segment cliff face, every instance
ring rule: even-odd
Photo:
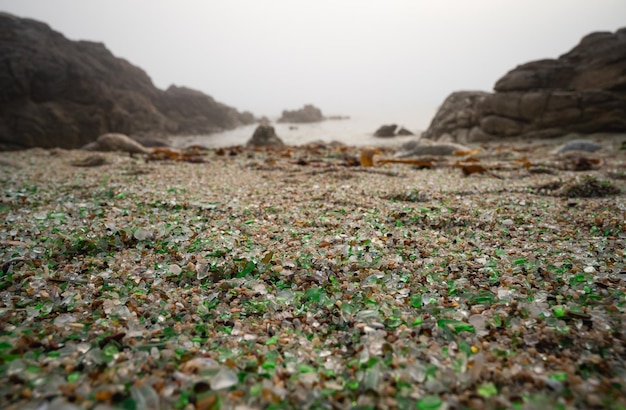
[[[29,19],[23,19],[0,12],[0,149],[19,149],[37,146],[47,148],[52,147],[77,148],[95,140],[99,134],[117,132],[132,135],[171,135],[193,133],[209,133],[254,122],[254,116],[249,113],[241,113],[198,91],[172,86],[166,91],[156,88],[146,73],[126,60],[115,57],[103,44],[85,41],[71,41],[45,24]]]
[[[424,136],[433,139],[448,139],[462,142],[467,141],[493,140],[518,137],[527,138],[550,138],[572,133],[626,132],[626,27],[614,33],[593,33],[584,37],[574,49],[558,58],[530,62],[517,67],[496,82],[494,89],[496,93],[468,92],[453,93],[443,104]]]

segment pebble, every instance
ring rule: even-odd
[[[228,388],[233,386],[238,383],[238,378],[236,374],[231,370],[227,368],[221,368],[215,376],[211,380],[210,385],[212,390],[219,390]]]

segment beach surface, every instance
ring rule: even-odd
[[[270,149],[231,147],[196,152],[185,161],[148,161],[141,155],[41,149],[0,153],[0,180],[2,184],[0,246],[0,407],[7,409],[48,408],[148,409],[365,408],[459,409],[464,408],[625,408],[626,352],[626,158],[623,139],[603,140],[601,152],[552,155],[558,141],[472,145],[473,152],[444,158],[418,158],[412,163],[386,163],[394,149],[379,147],[372,168],[359,165],[360,148],[326,144]]]

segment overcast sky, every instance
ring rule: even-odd
[[[491,90],[496,80],[517,65],[536,59],[557,57],[574,47],[581,37],[593,31],[613,31],[626,25],[626,0],[241,0],[0,0],[0,10],[45,22],[71,39],[83,39],[102,42],[115,54],[144,69],[158,87],[164,89],[173,84],[199,89],[226,104],[261,115],[276,116],[284,109],[297,108],[312,102],[326,114],[418,113],[425,108],[435,109],[452,92],[458,90]]]

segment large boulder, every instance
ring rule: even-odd
[[[166,91],[157,89],[144,71],[125,60],[115,57],[103,44],[86,41],[71,41],[45,24],[34,20],[19,18],[6,13],[0,13],[0,120],[0,150],[34,147],[78,148],[96,140],[99,135],[112,132],[134,135],[170,135],[192,133],[208,133],[218,130],[229,129],[251,122],[248,113],[240,114],[235,109],[217,102],[205,94],[184,88],[172,87]]]
[[[268,124],[260,124],[255,130],[252,137],[247,143],[248,146],[254,146],[258,147],[267,146],[271,146],[275,147],[284,145],[283,141],[278,137],[275,131],[274,127]]]
[[[428,138],[463,142],[493,140],[512,138],[551,138],[573,133],[587,134],[601,132],[626,132],[626,27],[614,33],[593,33],[583,38],[575,48],[556,59],[549,59],[531,62],[517,67],[496,82],[494,89],[496,93],[468,92],[453,93],[442,105],[424,136]]]
[[[153,151],[138,142],[123,134],[115,133],[107,133],[98,137],[95,141],[85,145],[82,149],[90,151],[101,151],[105,152],[110,151],[118,151],[132,153],[148,154]]]
[[[296,110],[283,110],[281,118],[277,121],[280,123],[306,123],[319,122],[324,120],[321,110],[313,105],[307,104],[303,108]]]

